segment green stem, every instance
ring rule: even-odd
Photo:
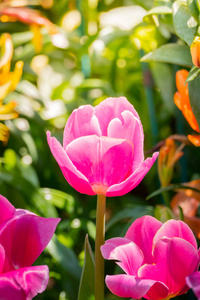
[[[104,260],[101,254],[100,247],[100,246],[104,244],[105,240],[105,216],[106,200],[106,196],[104,195],[97,195],[97,202],[96,223],[96,229],[95,250],[95,300],[103,300],[104,298]]]

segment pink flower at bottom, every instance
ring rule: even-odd
[[[168,299],[187,292],[189,288],[186,284],[186,277],[194,272],[198,269],[200,259],[198,253],[196,240],[190,228],[183,221],[170,220],[163,224],[151,216],[144,216],[135,221],[128,230],[124,238],[114,238],[107,240],[101,248],[102,255],[106,259],[115,260],[126,274],[112,275],[106,275],[106,284],[112,293],[120,297],[139,299],[143,297],[150,300]]]
[[[38,266],[31,266],[45,248],[51,239],[58,223],[61,219],[39,217],[28,211],[21,209],[17,209],[4,197],[0,195],[0,277],[0,300],[30,300],[38,294],[43,292],[46,288],[49,277],[48,267],[44,265]]]
[[[47,131],[47,138],[50,149],[58,164],[65,178],[72,187],[81,193],[90,195],[99,194],[103,194],[109,197],[123,195],[129,192],[138,185],[150,169],[159,154],[154,152],[153,156],[144,160],[144,153],[143,146],[144,138],[142,125],[138,114],[134,108],[124,96],[117,98],[107,98],[98,105],[94,107],[87,105],[81,106],[73,111],[66,123],[63,139],[63,146]]]
[[[190,275],[186,278],[186,282],[188,286],[189,287],[191,288],[198,299],[199,300],[200,300],[200,272],[194,272],[194,273]]]

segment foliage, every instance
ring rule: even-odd
[[[10,68],[12,72],[17,61],[23,61],[24,65],[21,79],[14,91],[10,91],[3,99],[4,105],[9,105],[13,99],[17,103],[15,119],[1,119],[1,105],[0,110],[0,118],[10,132],[9,142],[0,144],[0,193],[9,199],[15,207],[25,208],[45,217],[61,217],[61,221],[51,242],[35,264],[48,264],[50,271],[50,280],[47,290],[35,299],[77,300],[82,268],[84,264],[84,239],[86,251],[86,260],[92,266],[91,246],[94,250],[96,199],[76,192],[65,180],[47,145],[46,132],[48,130],[62,143],[62,134],[66,121],[73,109],[85,104],[98,105],[105,97],[125,96],[134,106],[140,116],[144,129],[146,155],[150,154],[164,144],[163,140],[174,134],[178,134],[179,138],[172,136],[173,141],[186,145],[183,157],[175,164],[172,181],[176,186],[170,185],[168,189],[160,186],[155,165],[141,184],[134,190],[122,197],[108,198],[106,214],[107,221],[106,230],[106,238],[123,236],[133,220],[145,214],[154,215],[162,220],[175,216],[169,208],[163,210],[164,201],[169,204],[177,184],[199,178],[199,168],[197,161],[199,148],[194,148],[184,135],[191,133],[191,129],[174,104],[173,97],[176,90],[175,75],[179,68],[191,69],[189,80],[189,92],[196,119],[200,123],[198,98],[199,80],[199,69],[194,70],[189,47],[199,31],[199,8],[194,0],[164,0],[160,1],[142,0],[91,0],[85,1],[77,0],[37,1],[23,0],[23,7],[15,7],[15,1],[0,1],[0,34],[10,33],[13,45],[13,55]],[[114,264],[107,262],[106,273],[114,272]],[[107,290],[106,299],[118,299]],[[23,9],[28,9],[26,19],[22,18]],[[156,196],[146,202],[146,197],[152,193]],[[14,14],[5,11],[5,7],[14,9]],[[87,273],[87,267],[81,281],[83,282]]]

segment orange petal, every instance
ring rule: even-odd
[[[200,147],[200,135],[188,135],[188,139],[197,147]]]
[[[190,47],[190,50],[192,58],[193,63],[196,67],[200,67],[200,37],[198,36],[196,36],[193,41]]]

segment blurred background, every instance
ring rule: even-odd
[[[175,106],[173,100],[173,96],[176,90],[175,81],[175,74],[178,69],[177,65],[160,62],[140,62],[143,56],[164,44],[177,41],[177,36],[174,34],[171,15],[160,16],[159,25],[147,13],[152,7],[163,2],[167,5],[174,1],[127,0],[0,0],[0,7],[0,92],[2,96],[0,102],[0,193],[9,199],[15,207],[28,209],[43,217],[62,217],[55,236],[47,248],[35,264],[48,264],[50,271],[50,281],[47,289],[42,295],[38,295],[35,299],[77,300],[78,288],[84,257],[83,247],[86,233],[88,233],[92,248],[94,250],[96,198],[78,193],[66,182],[55,160],[51,154],[46,139],[46,131],[48,130],[62,143],[63,129],[67,119],[73,110],[81,105],[87,104],[96,105],[107,97],[125,96],[134,105],[140,116],[144,128],[146,156],[152,153],[155,146],[164,144],[163,140],[173,134],[184,134],[190,132],[189,126]],[[145,214],[156,215],[163,220],[174,216],[172,211],[162,206],[164,200],[161,194],[147,201],[146,197],[160,188],[156,163],[137,188],[125,196],[107,199],[107,214],[106,237],[123,236],[133,220]],[[172,181],[175,183],[188,181],[199,177],[199,169],[195,159],[198,150],[188,146],[184,151],[184,155],[176,165]],[[106,261],[106,274],[114,271],[114,263]],[[106,290],[107,299],[119,299],[112,295]],[[170,192],[167,197],[173,197]]]

